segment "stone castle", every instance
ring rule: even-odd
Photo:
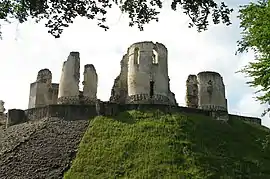
[[[97,97],[98,76],[93,64],[88,64],[84,65],[83,83],[83,91],[79,90],[80,76],[80,57],[79,52],[71,52],[65,62],[63,63],[62,72],[59,84],[52,83],[52,72],[48,69],[43,69],[39,71],[35,82],[30,84],[30,92],[28,110],[19,112],[19,116],[23,116],[25,122],[30,119],[29,115],[36,109],[43,109],[37,113],[39,117],[48,115],[50,109],[45,107],[52,106],[71,106],[85,106],[86,111],[91,106],[100,109],[100,107],[106,103],[107,108],[110,108],[110,114],[120,110],[120,106],[140,106],[144,105],[159,106],[166,106],[172,108],[179,108],[174,94],[170,89],[170,79],[168,75],[168,52],[166,47],[162,44],[145,41],[132,44],[128,49],[121,61],[121,68],[120,73],[114,81],[114,84],[111,90],[111,96],[108,102],[101,102]],[[216,72],[205,71],[194,75],[189,75],[186,84],[186,103],[187,107],[179,107],[186,110],[195,109],[218,119],[227,120],[229,115],[227,111],[227,100],[225,96],[225,87],[221,75]],[[248,120],[252,122],[261,124],[261,120],[257,118],[242,117],[244,120]],[[18,118],[13,108],[10,112],[8,122],[12,123],[12,118]],[[18,124],[19,119],[13,119],[18,122],[13,122]],[[57,115],[54,109],[54,115]],[[94,114],[100,114],[99,112]]]

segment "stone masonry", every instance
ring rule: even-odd
[[[186,83],[186,103],[187,107],[196,108],[198,107],[198,85],[197,76],[195,75],[189,75],[187,80]]]
[[[169,83],[168,69],[167,58],[167,49],[164,45],[160,43],[155,43],[146,41],[132,44],[128,49],[121,62],[121,70],[120,75],[116,78],[111,94],[110,100],[114,102],[130,104],[162,104],[175,105],[177,104],[174,95],[170,90]]]
[[[209,110],[218,110],[227,111],[227,100],[225,96],[225,87],[223,81],[223,79],[220,74],[216,72],[206,71],[205,72],[201,72],[197,74],[198,82],[198,107],[202,109]]]
[[[83,92],[84,102],[87,104],[95,104],[97,99],[97,90],[98,76],[96,72],[95,68],[92,64],[88,64],[84,66],[84,75],[83,88]]]
[[[4,101],[2,100],[0,100],[0,126],[7,124],[6,123],[7,116],[6,115],[4,112],[5,112],[4,103]]]
[[[61,79],[60,78],[58,97],[57,103],[60,104],[79,104],[79,93],[80,71],[80,59],[79,52],[71,52],[68,57],[67,61],[63,63]]]
[[[109,103],[120,105],[143,105],[147,104],[160,105],[178,106],[174,94],[170,89],[170,79],[168,75],[168,61],[167,56],[168,52],[166,46],[160,43],[154,43],[150,41],[145,41],[132,44],[124,55],[120,63],[121,66],[120,73],[114,81],[110,96]],[[28,109],[41,107],[45,107],[49,105],[95,105],[99,104],[97,97],[98,76],[95,68],[93,64],[86,64],[84,67],[83,82],[83,90],[79,90],[80,76],[80,56],[79,52],[70,52],[69,56],[63,64],[60,84],[52,83],[52,72],[48,69],[43,69],[39,71],[35,82],[31,84]],[[201,110],[210,111],[212,117],[222,120],[226,119],[228,114],[227,107],[227,100],[225,96],[225,87],[223,79],[218,72],[204,71],[194,75],[189,75],[186,84],[186,103],[188,108],[197,108]],[[10,116],[17,114],[17,113],[10,111]],[[44,116],[41,113],[37,116]],[[116,110],[112,108],[112,113]]]
[[[30,92],[29,99],[28,108],[33,108],[40,107],[51,104],[55,104],[57,100],[58,92],[58,84],[52,83],[52,74],[50,70],[48,69],[43,69],[38,72],[37,78],[35,82],[31,83],[30,88]]]
[[[195,75],[189,75],[186,84],[186,100],[187,106],[193,108],[197,108],[210,111],[221,111],[219,112],[214,112],[212,116],[217,119],[222,120],[227,120],[228,118],[227,105],[227,100],[225,96],[225,86],[223,82],[223,79],[219,73],[210,71],[205,71],[204,72],[200,72],[197,76]]]

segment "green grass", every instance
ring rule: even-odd
[[[139,112],[137,111],[129,111],[119,114],[116,118],[97,117],[92,120],[79,146],[79,149],[70,169],[64,175],[64,179],[80,179],[133,178],[143,178],[194,179],[270,179],[270,147],[264,141],[269,133],[263,128],[237,120],[230,120],[226,123],[214,120],[204,116],[196,115],[188,115],[176,113],[171,115],[162,113],[158,111]]]

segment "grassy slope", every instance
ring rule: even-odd
[[[121,114],[113,119],[104,117],[97,117],[93,119],[79,146],[79,150],[70,170],[64,176],[65,179],[90,179],[97,178],[101,179],[110,178],[166,178],[217,179],[221,178],[226,179],[248,178],[255,179],[270,179],[270,147],[262,148],[262,140],[266,138],[267,134],[266,130],[260,127],[249,124],[236,120],[231,120],[227,123],[223,123],[203,116],[178,114],[168,115],[163,114],[157,111],[153,112],[146,112],[130,111]]]

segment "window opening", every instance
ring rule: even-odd
[[[158,54],[156,50],[153,50],[152,57],[152,63],[154,64],[158,64]]]
[[[134,64],[139,64],[139,58],[138,60],[139,56],[139,49],[137,46],[134,50]]]
[[[150,81],[150,98],[152,98],[154,94],[154,81]]]

